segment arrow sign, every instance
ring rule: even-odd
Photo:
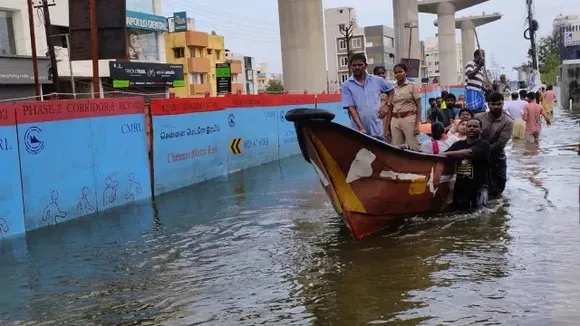
[[[230,141],[230,143],[229,148],[231,153],[235,155],[242,154],[242,149],[240,145],[242,140],[242,138],[235,138]]]

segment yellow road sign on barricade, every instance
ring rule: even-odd
[[[230,152],[235,155],[242,154],[242,145],[241,147],[242,138],[235,138],[230,141],[229,148]]]

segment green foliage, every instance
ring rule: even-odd
[[[560,55],[558,47],[558,38],[561,36],[555,32],[553,35],[540,38],[537,43],[538,59],[542,82],[545,84],[555,84],[559,74],[560,60]],[[530,64],[531,66],[531,59]]]
[[[269,92],[282,92],[285,90],[283,85],[282,82],[282,81],[273,79],[269,81],[266,87],[266,91]]]

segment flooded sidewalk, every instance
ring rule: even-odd
[[[154,206],[149,202],[118,208],[95,217],[83,218],[0,241],[0,325],[227,325],[282,324],[347,325],[374,323],[404,325],[472,324],[578,325],[580,318],[576,303],[580,301],[580,254],[577,249],[580,239],[579,192],[580,156],[560,146],[580,141],[580,116],[557,112],[554,125],[543,130],[539,152],[532,156],[522,142],[511,143],[509,150],[509,182],[503,199],[493,202],[489,211],[473,215],[453,215],[432,219],[414,218],[397,229],[360,241],[353,241],[332,208],[311,166],[298,156],[254,168],[158,197]]]

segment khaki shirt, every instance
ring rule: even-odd
[[[482,129],[481,138],[489,142],[491,146],[490,159],[505,159],[505,152],[504,150],[506,145],[512,136],[513,126],[513,119],[504,111],[499,118],[495,119],[489,112],[484,112],[475,116],[480,119],[482,123]]]
[[[417,107],[416,100],[419,100],[421,97],[414,83],[410,83],[407,79],[404,84],[400,86],[398,82],[394,84],[395,94],[393,100],[393,113],[400,113],[412,111],[417,111]]]

